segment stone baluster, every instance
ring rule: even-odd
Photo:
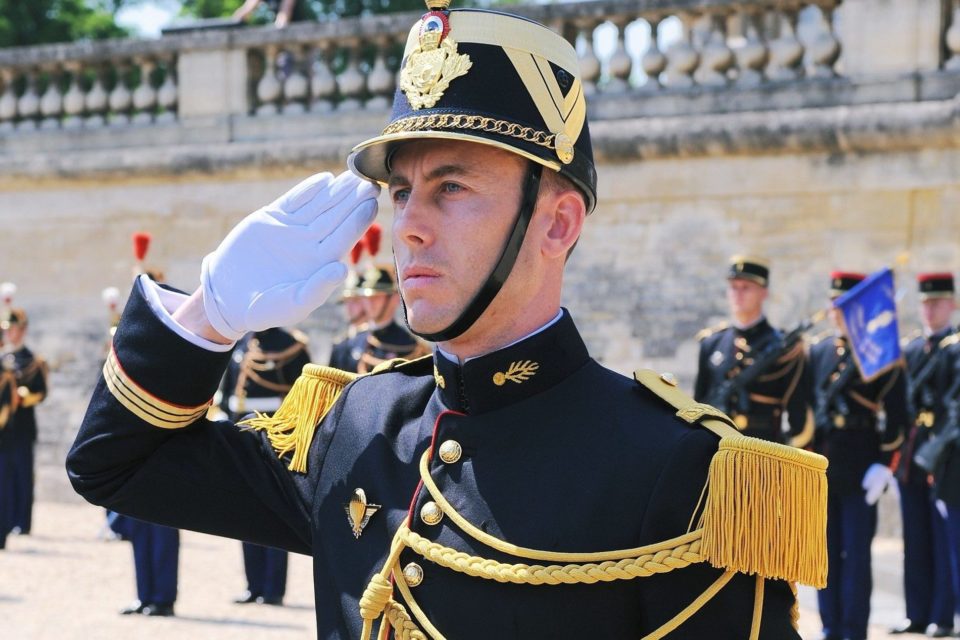
[[[763,35],[762,20],[764,9],[753,6],[743,6],[740,11],[740,21],[742,32],[740,43],[734,50],[737,68],[737,84],[744,87],[756,87],[764,81],[764,71],[769,59],[769,51]]]
[[[270,45],[266,47],[265,54],[263,74],[258,83],[256,89],[258,104],[256,115],[274,115],[278,113],[278,104],[282,91],[282,86],[277,74],[276,64],[278,51],[276,46]]]
[[[130,111],[133,103],[132,94],[128,86],[128,77],[130,70],[130,63],[122,60],[116,67],[116,84],[110,92],[108,100],[109,112],[108,122],[112,126],[122,126],[130,123]]]
[[[334,101],[337,91],[337,82],[329,64],[329,46],[325,44],[320,44],[315,49],[311,58],[311,80],[310,84],[311,102],[311,111],[322,113],[330,112],[334,107]]]
[[[650,31],[649,44],[641,59],[641,65],[648,79],[643,88],[648,91],[659,91],[662,87],[660,76],[667,66],[667,59],[659,47],[659,26],[662,18],[658,16],[649,20]]]
[[[17,113],[17,98],[15,91],[14,83],[16,76],[13,70],[8,68],[2,68],[0,71],[0,81],[2,81],[2,86],[0,86],[0,132],[8,132],[14,129],[14,123]]]
[[[337,78],[342,99],[338,107],[341,111],[354,111],[362,108],[364,94],[366,90],[366,78],[360,68],[361,42],[354,40],[344,43],[348,48],[348,62],[344,70]]]
[[[594,31],[597,25],[595,21],[584,20],[579,23],[580,29],[580,36],[582,44],[582,51],[579,57],[579,64],[582,84],[586,95],[590,95],[594,93],[601,73],[601,64],[599,59],[594,52],[593,43],[593,39]]]
[[[60,88],[60,84],[62,76],[62,72],[60,68],[55,66],[48,69],[48,79],[47,86],[43,94],[40,98],[40,112],[42,117],[40,124],[40,129],[59,129],[63,108],[63,95]]]
[[[64,66],[69,78],[67,89],[63,96],[63,106],[64,118],[62,123],[63,129],[76,129],[81,127],[83,123],[83,115],[85,107],[85,97],[81,85],[82,65],[78,61],[67,62]]]
[[[706,18],[707,29],[701,55],[702,61],[697,71],[696,76],[697,83],[706,86],[725,86],[728,81],[728,72],[734,61],[734,54],[727,44],[727,32],[725,16],[717,13]]]
[[[770,44],[770,62],[767,69],[767,75],[771,80],[782,81],[794,80],[799,77],[804,54],[804,49],[796,34],[798,12],[797,8],[785,8],[777,11],[777,15],[779,30],[779,37]]]
[[[283,91],[284,99],[283,114],[300,114],[305,112],[310,88],[308,80],[303,70],[307,53],[306,48],[295,48],[285,53],[288,57],[286,76],[283,81]]]
[[[625,30],[630,21],[627,17],[616,17],[610,20],[617,30],[617,42],[616,47],[607,64],[608,80],[604,87],[604,92],[619,93],[626,91],[629,87],[629,79],[632,71],[633,61],[626,50],[625,39]]]
[[[90,89],[85,96],[85,108],[87,115],[84,121],[85,128],[96,128],[104,125],[106,121],[106,114],[108,107],[109,96],[104,87],[104,81],[105,69],[99,66],[95,68],[94,79]]]
[[[834,67],[842,49],[833,29],[833,15],[834,9],[830,7],[820,7],[821,17],[817,33],[808,45],[808,51],[810,58],[810,69],[808,73],[811,77],[829,78],[837,76]]]
[[[174,56],[170,55],[162,60],[162,67],[164,75],[163,81],[157,91],[157,98],[158,112],[155,121],[157,123],[166,123],[175,122],[177,115],[178,92],[175,75],[176,69],[176,60]]]
[[[24,74],[26,79],[26,86],[24,91],[17,101],[17,111],[19,119],[17,125],[17,130],[34,130],[37,126],[36,119],[39,113],[40,107],[40,101],[36,91],[36,87],[37,71],[33,69],[27,69]]]
[[[681,39],[671,45],[667,51],[666,84],[671,88],[688,88],[694,85],[693,75],[698,67],[700,60],[699,54],[692,44],[691,39],[691,30],[693,18],[690,14],[684,13],[680,17],[683,26]]]
[[[152,78],[156,65],[156,61],[150,58],[136,58],[135,63],[139,65],[140,73],[140,80],[138,85],[132,93],[132,104],[135,112],[131,121],[135,124],[149,124],[153,122],[157,104],[157,92],[152,83]]]
[[[376,57],[367,78],[367,87],[372,97],[364,106],[368,109],[386,109],[390,107],[393,93],[396,87],[396,74],[387,67],[387,56],[393,41],[388,37],[382,37],[376,40]]]
[[[948,53],[948,57],[944,65],[945,69],[951,71],[960,71],[960,1],[953,8],[949,27],[944,34],[944,40]]]

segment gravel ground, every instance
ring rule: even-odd
[[[84,504],[41,502],[35,505],[34,530],[30,536],[10,536],[6,550],[0,552],[0,637],[4,640],[90,640],[126,638],[146,639],[287,640],[315,638],[311,559],[291,553],[286,601],[283,607],[232,604],[232,599],[245,589],[239,542],[190,532],[181,533],[179,595],[174,619],[119,615],[118,610],[136,598],[130,543],[102,540],[103,510]],[[900,548],[896,540],[880,538],[874,546],[875,561],[874,622],[869,640],[879,640],[889,637],[882,630],[903,615],[898,588]],[[816,638],[819,628],[814,590],[801,589],[801,629],[805,640]]]

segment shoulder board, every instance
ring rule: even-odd
[[[828,337],[832,336],[834,333],[834,329],[827,329],[809,338],[809,344],[814,345],[819,343]]]
[[[326,416],[348,384],[357,378],[357,374],[315,364],[306,364],[278,410],[272,415],[258,414],[238,424],[265,432],[279,457],[292,452],[291,463],[287,466],[290,470],[306,473],[307,456],[316,426]]]
[[[919,330],[914,330],[909,333],[902,338],[900,342],[901,349],[906,346],[918,338],[922,337],[922,332]]]
[[[673,376],[641,369],[633,374],[637,383],[677,410],[675,415],[689,424],[699,424],[720,437],[719,447],[710,464],[707,495],[702,518],[702,554],[714,567],[776,579],[799,582],[821,588],[826,585],[827,566],[826,547],[826,458],[800,449],[741,435],[727,416],[712,406],[699,403],[677,387]]]
[[[413,375],[423,375],[432,374],[433,370],[433,355],[429,354],[414,359],[396,358],[385,361],[375,366],[373,370],[368,375],[375,375],[386,372],[395,371],[401,371]]]
[[[712,335],[729,327],[729,322],[724,321],[713,326],[703,329],[696,334],[695,339],[701,341]]]
[[[956,344],[960,343],[960,332],[957,332],[950,335],[941,340],[939,344],[939,348],[945,348],[950,346]]]

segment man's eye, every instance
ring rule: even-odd
[[[392,199],[394,203],[401,203],[406,202],[409,197],[409,189],[399,189],[394,191],[392,195]]]
[[[458,193],[464,190],[462,186],[456,183],[448,182],[442,184],[442,190],[446,193]]]

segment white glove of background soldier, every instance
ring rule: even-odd
[[[873,463],[866,471],[862,480],[861,485],[865,492],[864,498],[867,504],[872,506],[877,502],[887,487],[893,484],[893,473],[887,466],[877,463]]]
[[[304,319],[334,292],[348,272],[341,260],[376,217],[378,187],[347,172],[334,178],[329,172],[311,176],[269,205],[249,215],[232,229],[216,250],[205,257],[202,264],[201,282],[205,312],[213,328],[226,338],[237,340],[247,332],[297,324]]]

